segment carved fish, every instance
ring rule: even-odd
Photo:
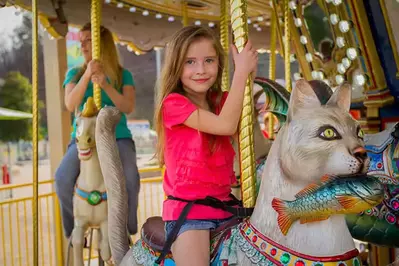
[[[338,214],[344,214],[359,213],[363,211],[374,207],[382,202],[384,195],[384,187],[374,176],[360,175],[340,176],[324,176],[319,184],[312,184],[307,187],[295,195],[296,200],[292,201],[286,201],[276,198],[273,199],[272,206],[278,214],[278,225],[285,236],[294,222],[300,220],[301,224],[318,221],[322,221],[328,219],[331,215]]]

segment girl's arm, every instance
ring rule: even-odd
[[[233,78],[232,85],[225,103],[219,115],[213,113],[200,108],[195,111],[185,120],[184,124],[190,127],[206,133],[217,135],[228,135],[230,136],[236,133],[242,109],[246,81],[250,73],[256,71],[257,63],[257,52],[253,49],[252,45],[249,41],[243,50],[239,55],[234,45],[233,48],[233,56],[236,68]]]
[[[103,88],[103,89],[115,105],[117,109],[124,113],[128,114],[132,112],[133,112],[135,105],[135,90],[134,86],[130,85],[124,85],[122,89],[122,93],[118,92],[114,87],[107,83]]]
[[[85,72],[77,84],[73,83],[69,83],[65,85],[65,93],[64,102],[66,107],[68,111],[73,112],[75,111],[75,107],[76,109],[80,104],[81,103],[88,86],[90,79],[90,75],[88,71],[85,71]]]

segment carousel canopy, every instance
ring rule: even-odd
[[[136,53],[143,53],[158,46],[163,47],[171,35],[177,30],[182,27],[183,1],[159,0],[148,0],[144,1],[132,0],[117,1],[113,0],[103,0],[101,23],[113,32],[117,40],[129,44]],[[37,2],[41,21],[43,25],[53,37],[65,37],[68,30],[68,25],[79,26],[90,21],[90,1],[74,0],[42,0]],[[256,48],[265,50],[269,49],[269,32],[273,10],[268,1],[248,0],[248,9],[249,36]],[[188,24],[205,25],[214,29],[219,32],[221,15],[220,0],[196,1],[190,0],[186,1]],[[11,4],[30,10],[31,0],[20,0],[18,1],[4,1]]]

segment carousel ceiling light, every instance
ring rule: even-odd
[[[336,77],[336,82],[338,85],[342,84],[345,80],[343,75],[336,75],[335,79]]]
[[[346,54],[349,59],[352,60],[356,59],[357,55],[358,57],[358,52],[356,48],[350,47],[352,48],[348,48],[346,51]]]
[[[331,14],[330,16],[330,20],[333,25],[335,25],[339,22],[339,18],[337,14],[333,13],[335,14]]]
[[[262,16],[259,16],[257,19],[257,21],[261,22],[265,20],[264,19]]]
[[[302,78],[301,74],[299,73],[294,73],[294,80],[296,80],[296,81]]]
[[[171,15],[168,19],[169,22],[171,22],[175,21],[175,18],[172,16]]]
[[[298,7],[297,6],[295,2],[296,1],[290,1],[288,5],[290,6],[288,7],[292,10],[294,10]]]
[[[106,0],[104,1],[106,4],[110,4],[111,2],[111,0]]]
[[[266,26],[270,26],[271,24],[271,22],[270,21],[266,21],[265,24]]]
[[[339,26],[338,26],[341,32],[344,33],[348,32],[350,30],[351,24],[351,23],[345,20],[339,22]]]
[[[214,22],[210,22],[209,21],[208,26],[212,28],[213,26],[214,28],[215,24]]]
[[[136,7],[132,7],[128,10],[133,13],[134,12],[136,12]]]
[[[118,8],[123,8],[124,5],[122,5],[124,4],[119,2],[117,5]]]
[[[257,27],[256,30],[258,31],[262,31],[261,27]]]
[[[259,24],[255,23],[254,25],[253,23],[253,27],[257,28],[258,26],[259,28]]]
[[[344,74],[346,71],[346,70],[345,66],[341,63],[340,62],[337,66],[337,69],[340,74]]]
[[[143,16],[148,16],[149,15],[149,11],[148,10],[144,10],[142,13]]]
[[[360,86],[366,85],[365,84],[367,81],[367,77],[365,75],[359,74],[354,77],[354,81],[355,85]]]
[[[336,40],[337,45],[339,48],[343,48],[345,45],[345,39],[342,37],[337,37]]]
[[[342,62],[343,66],[347,69],[350,67],[351,63],[351,61],[346,57],[345,56],[342,60]]]
[[[296,61],[296,55],[295,54],[291,54],[290,57],[290,61],[291,63]]]
[[[252,23],[251,19],[248,18],[247,20],[247,24],[251,24]]]
[[[131,46],[127,46],[127,50],[130,52],[134,51],[133,50],[133,48]]]
[[[157,13],[155,17],[158,19],[161,19],[162,18],[162,14]]]
[[[304,45],[306,45],[308,41],[307,40],[306,36],[302,35],[301,37],[300,35],[300,42]]]
[[[198,21],[195,21],[195,25],[197,25],[197,26],[201,25],[201,21],[200,20],[196,20]]]
[[[299,18],[295,18],[294,22],[296,27],[301,27],[302,25],[302,20]]]
[[[312,54],[310,53],[306,53],[305,58],[307,61],[308,62],[312,62],[313,60]]]
[[[325,77],[323,72],[322,71],[318,71],[317,75],[318,73],[318,78],[321,80],[323,80]]]
[[[336,6],[340,5],[342,2],[342,0],[332,0],[332,3]]]

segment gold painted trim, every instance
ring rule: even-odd
[[[365,42],[360,41],[361,49],[367,53],[369,60],[365,60],[367,67],[368,72],[373,74],[375,78],[375,88],[372,88],[371,91],[384,89],[387,86],[384,74],[379,57],[378,56],[374,40],[371,33],[370,26],[366,13],[363,2],[356,0],[349,0],[348,2],[352,10],[352,12],[356,12],[358,16],[352,17],[358,19],[357,21],[353,21],[357,32],[361,35]],[[370,88],[367,90],[370,91]]]
[[[388,16],[388,12],[385,4],[385,0],[379,0],[379,1],[384,19],[388,34],[388,35],[392,49],[397,68],[396,74],[396,78],[399,79],[399,53],[398,53],[396,41],[394,37],[393,32],[390,21]]]

